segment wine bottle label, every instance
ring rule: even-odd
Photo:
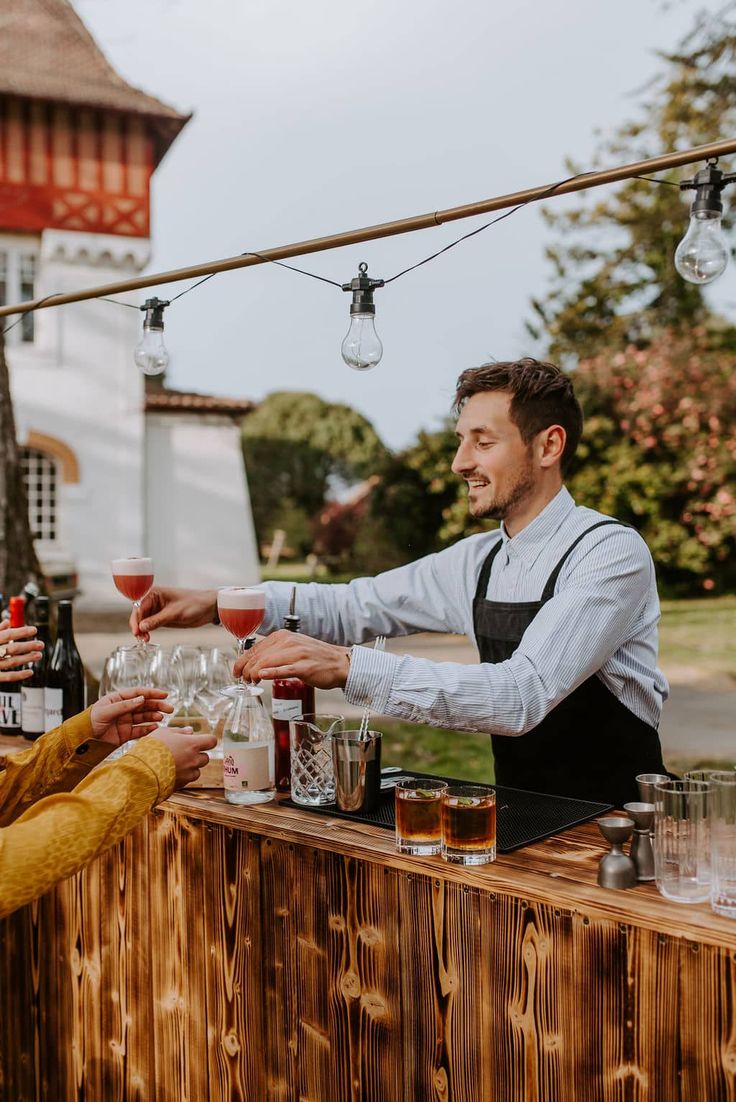
[[[20,732],[21,724],[21,694],[18,692],[8,692],[0,690],[0,727],[10,729],[18,729]]]
[[[45,689],[36,687],[22,687],[22,722],[23,730],[30,734],[42,734],[45,730]]]
[[[233,791],[262,791],[273,787],[275,774],[273,742],[263,743],[244,743],[234,744],[226,740],[224,748],[223,771],[225,789]]]
[[[45,722],[44,726],[47,731],[60,726],[63,720],[63,690],[45,688],[45,695],[44,703],[45,715]]]
[[[298,699],[283,699],[272,697],[272,718],[280,720],[290,720],[299,719],[303,712],[303,702]]]

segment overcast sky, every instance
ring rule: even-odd
[[[656,70],[655,50],[672,48],[690,27],[698,4],[676,3],[666,11],[657,0],[494,0],[372,0],[371,5],[321,0],[73,0],[77,10],[115,67],[127,80],[194,116],[154,176],[152,270],[162,270],[431,211],[563,178],[565,155],[588,167],[595,145],[595,129],[608,133],[635,111],[636,92]],[[543,293],[548,275],[542,252],[550,237],[537,210],[527,209],[376,294],[377,327],[384,344],[384,359],[373,372],[355,373],[342,362],[339,347],[348,327],[348,294],[269,265],[220,275],[167,311],[166,341],[172,356],[169,385],[257,399],[274,389],[307,389],[362,410],[390,446],[406,445],[420,427],[434,428],[450,404],[457,373],[490,357],[511,358],[534,350],[523,329],[530,296]],[[364,258],[374,276],[387,277],[484,221],[479,219],[294,261],[340,282],[350,279]]]

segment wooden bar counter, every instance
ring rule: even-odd
[[[273,805],[245,809],[226,804],[218,792],[192,790],[161,805],[122,845],[42,899],[0,923],[0,1099],[101,1102],[240,1102],[369,1102],[480,1102],[596,1102],[600,1099],[705,1102],[736,1099],[736,923],[714,916],[708,907],[668,903],[648,884],[626,892],[602,891],[594,881],[602,845],[595,825],[579,827],[474,870],[396,854],[390,832]]]

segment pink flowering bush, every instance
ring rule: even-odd
[[[703,331],[695,330],[686,335],[663,334],[645,349],[629,347],[619,352],[607,352],[580,363],[573,379],[586,416],[586,429],[568,485],[578,501],[632,523],[645,538],[653,554],[661,581],[670,592],[698,594],[736,589],[736,356],[730,351],[710,347]]]

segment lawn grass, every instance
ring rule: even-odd
[[[726,674],[736,680],[736,595],[715,598],[672,600],[662,601],[662,618],[659,632],[660,652],[659,656],[660,664],[684,666],[695,668],[706,674]]]
[[[490,739],[488,735],[447,730],[405,722],[382,720],[379,727],[383,733],[382,766],[397,765],[403,768],[466,780],[478,781],[486,783],[493,782],[494,776]]]

